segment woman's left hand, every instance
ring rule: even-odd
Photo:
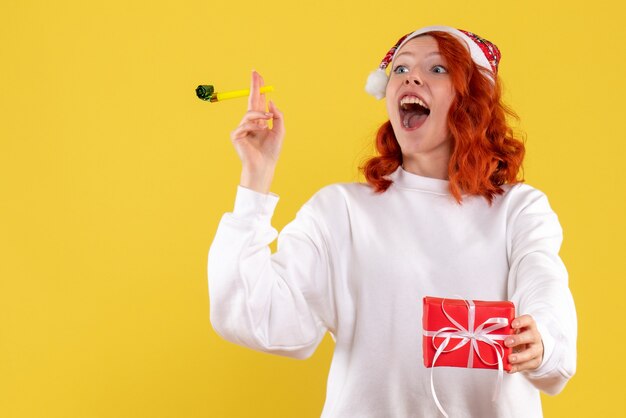
[[[523,315],[514,319],[511,324],[516,333],[505,340],[505,346],[513,348],[513,352],[509,357],[509,362],[511,366],[509,373],[513,373],[528,370],[534,370],[539,367],[543,359],[543,344],[541,336],[537,328],[536,323],[532,316],[528,315]]]

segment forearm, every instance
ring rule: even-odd
[[[244,166],[242,170],[240,181],[241,186],[259,193],[268,194],[270,190],[275,170],[275,165],[270,165],[259,169],[248,168]]]
[[[518,308],[520,314],[527,314],[534,318],[543,343],[543,360],[537,369],[523,372],[534,386],[548,394],[554,395],[561,391],[569,379],[574,375],[576,368],[576,349],[577,325],[575,309],[571,293],[567,285],[567,271],[558,257],[539,252],[527,254],[516,268],[518,286],[512,297]]]
[[[292,244],[288,242],[281,254],[281,262],[275,261],[268,246],[276,237],[278,232],[269,223],[278,198],[274,195],[266,195],[239,187],[234,213],[226,213],[222,219],[210,250],[208,267],[211,310],[211,321],[216,331],[227,340],[255,349],[303,359],[311,354],[323,336],[325,330],[308,305],[297,268],[293,267],[295,261],[305,265],[317,266],[323,264],[311,257],[317,252],[307,250],[299,240]],[[314,267],[306,270],[315,272]]]

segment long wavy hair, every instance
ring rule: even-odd
[[[488,71],[476,65],[465,47],[453,36],[444,32],[430,32],[426,34],[436,39],[441,54],[448,62],[448,71],[456,94],[451,104],[447,119],[447,124],[451,137],[451,155],[448,167],[449,191],[460,205],[463,194],[483,196],[491,204],[495,196],[503,193],[502,184],[522,182],[522,178],[518,179],[525,152],[523,140],[515,137],[512,128],[507,124],[506,115],[519,120],[514,111],[501,102],[501,84],[498,76],[493,82]],[[361,167],[367,181],[379,194],[386,191],[393,182],[385,177],[394,172],[403,162],[402,152],[394,134],[390,121],[386,121],[378,130],[375,145],[379,155],[371,158]]]

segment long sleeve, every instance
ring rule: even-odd
[[[270,224],[278,198],[239,187],[233,212],[223,215],[209,253],[209,282],[211,321],[215,330],[227,340],[258,350],[299,358],[310,356],[328,330],[335,338],[335,349],[329,373],[323,418],[433,417],[438,413],[429,385],[432,369],[423,366],[422,296],[462,294],[477,300],[513,300],[519,314],[531,314],[536,321],[545,346],[543,362],[536,371],[512,374],[503,380],[499,400],[491,402],[495,373],[446,366],[435,370],[438,397],[452,416],[501,417],[538,417],[542,416],[540,390],[553,395],[561,390],[576,370],[576,315],[565,268],[558,254],[562,240],[562,229],[544,194],[527,185],[505,186],[505,192],[488,205],[482,197],[469,197],[459,206],[449,192],[449,182],[408,173],[400,167],[390,178],[394,182],[385,193],[378,193],[365,183],[342,183],[324,187],[302,206],[294,220],[278,233]],[[267,245],[278,238],[278,249],[273,255]]]
[[[330,279],[329,256],[326,244],[324,227],[316,217],[310,205],[305,205],[298,213],[295,220],[283,229],[278,240],[278,251],[272,255],[268,245],[278,237],[277,231],[271,226],[271,218],[278,200],[278,196],[261,194],[239,186],[233,212],[223,215],[209,253],[208,267],[211,322],[216,332],[229,341],[258,350],[298,358],[306,358],[312,354],[328,329],[332,327],[333,313]]]
[[[544,355],[542,363],[538,369],[525,373],[526,377],[537,388],[551,395],[559,393],[576,371],[576,352],[577,322],[574,302],[568,286],[568,273],[559,255],[562,238],[562,230],[556,215],[552,210],[545,195],[535,189],[529,189],[524,195],[524,204],[517,210],[512,212],[508,232],[508,253],[510,266],[509,281],[509,297],[518,307],[518,315],[529,314],[535,319],[544,344]]]

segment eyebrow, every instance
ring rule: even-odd
[[[394,58],[394,61],[398,58],[403,55],[414,55],[409,51],[405,51],[400,53]],[[438,51],[434,51],[427,54],[426,57],[429,57],[435,55],[441,55]]]

